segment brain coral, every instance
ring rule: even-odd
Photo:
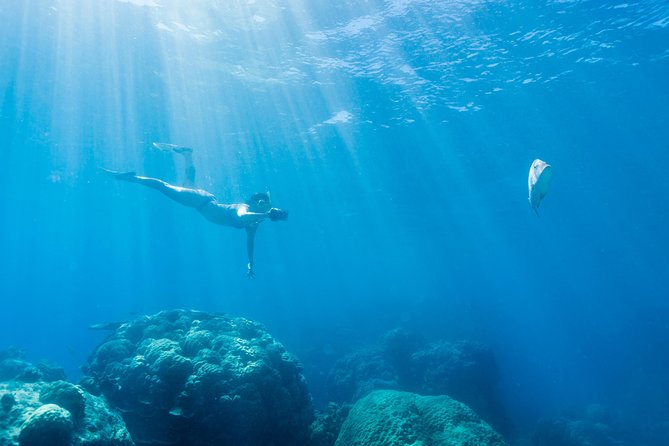
[[[124,323],[93,353],[84,369],[91,388],[96,387],[123,415],[129,430],[137,443],[154,443],[188,445],[259,445],[276,446],[304,444],[309,435],[309,425],[313,418],[311,400],[298,361],[259,324],[246,319],[186,310],[172,310]]]
[[[375,390],[360,400],[354,405],[342,427],[335,446],[374,446],[378,445],[391,446],[419,445],[442,446],[506,446],[503,438],[477,416],[471,409],[447,396],[421,396],[413,393],[390,390]]]

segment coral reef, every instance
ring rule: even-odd
[[[39,397],[40,401],[46,404],[51,403],[56,404],[69,411],[73,418],[78,422],[83,419],[85,413],[86,401],[85,393],[80,387],[65,381],[55,381],[43,387]]]
[[[78,386],[62,381],[49,383],[41,381],[29,383],[17,381],[0,382],[0,444],[4,446],[41,446],[45,445],[56,446],[133,446],[134,444],[120,416],[112,411],[103,399],[89,394]]]
[[[377,389],[401,389],[400,374],[394,365],[387,359],[384,351],[372,348],[366,348],[351,353],[342,358],[335,364],[328,377],[327,390],[330,401],[341,403],[353,403],[370,392]]]
[[[333,446],[337,439],[340,429],[350,410],[351,406],[347,405],[339,405],[335,403],[330,403],[324,411],[317,411],[316,418],[311,426],[311,431],[310,446]]]
[[[260,325],[247,319],[187,310],[172,310],[137,319],[121,325],[93,354],[84,368],[87,377],[83,382],[89,390],[103,394],[112,406],[120,410],[135,441],[142,444],[223,445],[260,445],[274,446],[302,445],[308,441],[310,424],[314,418],[311,399],[297,360]]]
[[[71,415],[66,409],[54,404],[46,404],[37,408],[26,420],[21,427],[19,435],[19,444],[22,446],[41,446],[47,444],[54,446],[70,446],[74,429]]]
[[[538,423],[537,428],[533,437],[533,444],[537,446],[629,446],[630,444],[622,440],[615,438],[615,435],[610,426],[600,423],[593,423],[581,420],[571,420],[561,417],[549,419],[543,419]]]
[[[561,416],[541,419],[537,424],[532,440],[534,446],[626,446],[646,444],[641,435],[631,433],[628,429],[624,427],[613,413],[606,407],[596,404],[591,404],[579,409],[567,411]]]
[[[378,445],[391,446],[418,445],[445,446],[506,446],[502,437],[465,405],[454,400],[447,396],[420,396],[412,393],[389,390],[378,390],[372,392],[357,402],[352,408],[341,429],[335,446],[374,446]]]
[[[24,352],[16,348],[12,347],[8,349],[0,352],[0,381],[16,380],[26,382],[48,381],[65,380],[65,373],[62,368],[48,362],[42,362],[35,364],[26,361]]]
[[[376,347],[356,351],[342,358],[335,364],[328,378],[328,399],[338,403],[353,403],[374,389],[392,389],[412,392],[423,395],[448,395],[468,405],[496,429],[505,434],[511,432],[511,425],[505,414],[497,392],[498,372],[494,356],[489,348],[479,343],[466,341],[452,342],[441,341],[427,344],[420,337],[399,328],[388,333]]]
[[[463,403],[468,404],[492,425],[504,426],[505,418],[496,394],[497,370],[493,355],[487,347],[473,342],[427,342],[406,330],[393,330],[375,347],[358,350],[338,360],[329,375],[327,385],[330,403],[315,416],[300,363],[259,324],[246,319],[188,310],[172,310],[118,324],[112,334],[92,353],[83,369],[85,375],[79,386],[65,381],[61,368],[48,364],[31,365],[20,350],[13,349],[0,354],[0,399],[0,444],[8,446],[54,445],[91,446],[118,446],[171,444],[184,446],[225,445],[291,446],[296,445],[325,446],[356,444],[504,445],[500,437]]]

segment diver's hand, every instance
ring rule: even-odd
[[[250,263],[248,264],[247,265],[247,276],[249,279],[253,279],[255,278],[255,274],[252,267]]]

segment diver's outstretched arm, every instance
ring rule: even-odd
[[[277,208],[272,208],[268,211],[263,213],[253,212],[249,212],[246,210],[241,211],[243,212],[238,212],[238,217],[245,222],[244,226],[247,227],[255,224],[256,225],[261,222],[270,219],[271,221],[286,220],[288,217],[288,212]]]
[[[248,258],[247,273],[247,277],[251,279],[255,277],[255,273],[253,269],[254,263],[254,239],[258,224],[256,223],[246,227],[247,237],[247,252]]]
[[[173,200],[187,207],[198,208],[209,202],[217,200],[214,195],[201,189],[192,189],[172,185],[160,179],[148,177],[138,176],[133,172],[118,172],[105,169],[101,169],[118,180],[132,182],[141,184],[159,191]]]

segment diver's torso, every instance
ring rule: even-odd
[[[238,215],[238,211],[240,207],[246,205],[232,204],[221,204],[213,200],[206,203],[197,209],[205,218],[214,223],[225,226],[229,226],[239,228],[243,228],[244,226],[243,220]]]

